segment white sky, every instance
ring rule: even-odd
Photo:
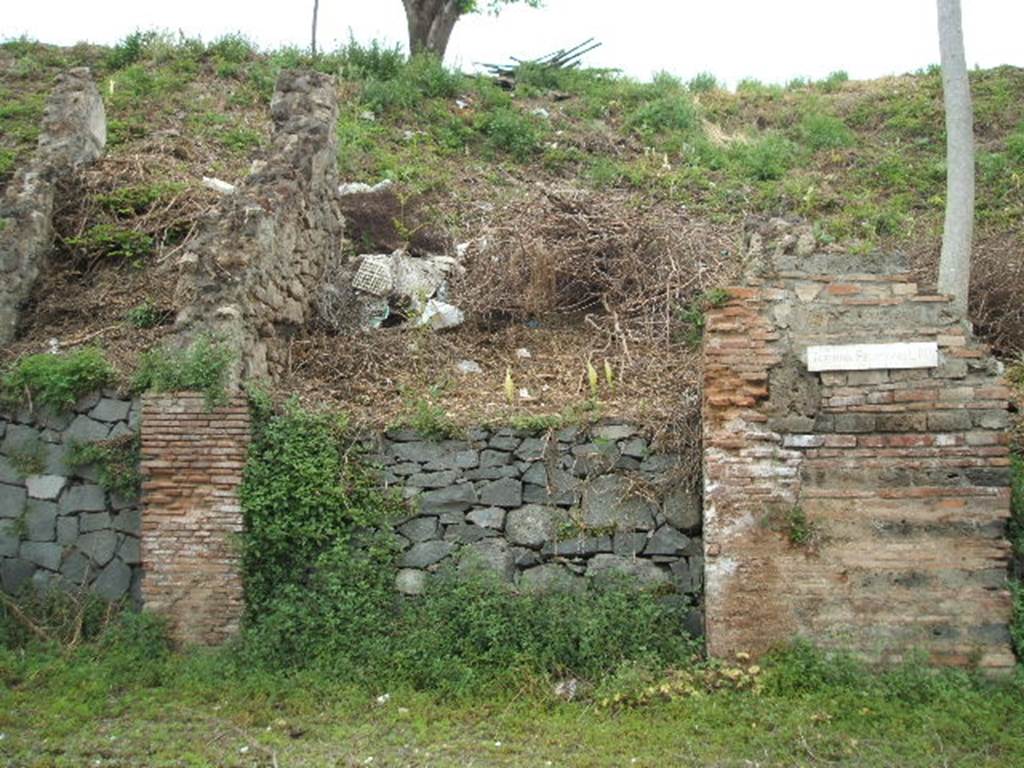
[[[934,0],[549,0],[542,10],[511,6],[498,18],[478,15],[465,17],[456,25],[446,62],[468,69],[476,62],[505,62],[509,56],[533,57],[595,37],[605,45],[585,58],[588,65],[618,68],[635,77],[647,78],[661,69],[686,78],[705,70],[732,84],[747,75],[768,82],[783,82],[795,76],[818,78],[843,68],[856,80],[910,71],[938,61]],[[263,46],[308,45],[312,0],[273,2],[259,0],[0,0],[0,38],[24,35],[47,42],[69,45],[82,40],[110,44],[137,29],[166,29],[209,40],[227,32],[240,32]],[[967,62],[985,67],[1007,64],[1024,65],[1024,0],[963,0]],[[319,34],[321,49],[352,34],[363,43],[373,38],[405,45],[405,22],[401,0],[321,0]]]

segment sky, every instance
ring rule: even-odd
[[[938,61],[935,0],[591,0],[546,0],[544,9],[510,6],[498,17],[478,14],[462,18],[455,29],[445,61],[469,71],[479,62],[506,62],[510,56],[529,59],[594,37],[604,45],[584,59],[588,66],[616,68],[643,80],[662,70],[686,79],[705,71],[732,85],[746,76],[780,84],[796,77],[820,78],[841,69],[857,80],[913,71]],[[111,44],[138,29],[162,29],[210,40],[238,31],[265,48],[286,45],[308,46],[313,0],[274,2],[257,0],[0,0],[0,39],[22,36],[64,45],[82,41]],[[1024,0],[963,0],[965,44],[968,64],[988,67],[1004,64],[1024,65],[1024,46],[1019,42],[1024,24]],[[402,0],[320,0],[319,40],[321,49],[353,37],[363,43],[375,39],[405,46],[406,32]]]

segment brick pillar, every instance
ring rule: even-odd
[[[244,526],[238,495],[250,434],[250,417],[244,396],[237,396],[225,406],[208,409],[202,395],[195,392],[144,396],[141,423],[143,487],[143,505],[141,539],[143,576],[142,593],[145,609],[167,616],[175,639],[182,643],[218,644],[237,632],[244,607],[239,536]]]
[[[729,302],[708,312],[705,342],[704,422],[706,610],[708,648],[712,655],[729,656],[741,651],[758,654],[799,636],[825,647],[847,649],[873,661],[897,660],[913,649],[924,650],[934,663],[1008,670],[1015,664],[1008,628],[1012,605],[1006,581],[1010,547],[1005,536],[1009,510],[1008,390],[999,379],[999,367],[945,297],[919,291],[909,274],[844,273],[843,267],[861,260],[830,253],[799,258],[743,288],[732,289]],[[871,370],[834,364],[810,367],[808,355],[812,346],[876,344],[934,346],[937,362],[909,365],[907,359],[874,360]]]

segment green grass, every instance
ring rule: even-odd
[[[715,692],[632,708],[604,708],[589,697],[568,704],[551,696],[551,681],[522,676],[517,684],[466,699],[452,700],[406,689],[355,686],[319,675],[276,673],[244,666],[223,651],[169,655],[158,647],[146,659],[113,647],[101,652],[89,647],[66,656],[52,651],[0,651],[0,759],[11,765],[55,766],[104,765],[189,766],[291,766],[359,765],[616,766],[711,765],[904,767],[946,765],[1001,768],[1024,763],[1024,699],[1020,682],[988,683],[957,674],[924,675],[914,667],[880,680],[861,670],[851,679],[823,679],[814,667],[767,665],[765,692]],[[797,673],[805,683],[795,687],[786,679]]]
[[[731,93],[705,72],[685,84],[666,72],[642,83],[606,70],[551,71],[529,66],[521,70],[517,92],[506,93],[489,80],[453,72],[426,56],[408,61],[393,47],[352,41],[313,60],[296,48],[262,51],[237,34],[208,43],[163,33],[137,32],[110,49],[57,48],[19,39],[0,44],[0,53],[14,63],[0,80],[0,178],[10,174],[33,147],[46,92],[61,66],[91,64],[107,105],[112,155],[159,130],[180,130],[185,145],[209,141],[219,153],[214,169],[225,177],[242,176],[270,129],[265,108],[281,68],[307,65],[339,77],[339,162],[345,178],[374,181],[389,177],[414,191],[456,195],[456,179],[469,178],[498,194],[510,175],[538,176],[554,184],[582,179],[596,187],[630,190],[648,201],[684,204],[693,215],[735,220],[744,214],[797,215],[813,220],[830,237],[852,249],[905,248],[939,236],[945,180],[941,80],[934,69],[878,83],[851,82],[842,71],[815,82],[800,78],[784,86],[746,79]],[[1024,71],[1006,67],[971,73],[979,131],[978,219],[981,235],[1010,229],[1024,212]],[[551,115],[547,120],[531,113],[541,104]],[[717,141],[718,130],[730,139]]]

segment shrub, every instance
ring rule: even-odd
[[[305,587],[321,554],[336,559],[358,528],[380,523],[399,509],[394,502],[376,491],[372,475],[354,460],[343,441],[347,422],[340,414],[307,412],[292,402],[282,413],[265,418],[251,447],[240,493],[247,529],[244,548],[244,566],[250,611],[255,613],[271,602],[277,590],[284,585]]]
[[[676,78],[660,73],[655,78],[648,90],[652,97],[641,102],[626,117],[626,128],[642,135],[672,133],[691,134],[700,128],[699,112],[690,95]]]
[[[812,150],[833,149],[848,147],[854,143],[854,136],[850,130],[840,119],[833,116],[821,114],[808,114],[801,120],[799,132],[802,139]]]
[[[827,93],[830,93],[839,90],[843,84],[849,80],[849,76],[847,72],[842,70],[838,70],[831,73],[824,79],[817,84]]]
[[[540,151],[540,139],[541,133],[534,120],[513,107],[500,107],[480,115],[476,122],[476,129],[485,136],[487,146],[495,151],[507,153],[520,161],[525,161]]]
[[[204,393],[209,408],[226,402],[231,366],[236,358],[234,352],[225,345],[207,336],[201,336],[186,348],[173,348],[163,347],[147,351],[142,355],[132,384],[133,390],[138,392],[150,390],[159,392],[196,391]]]
[[[759,181],[767,181],[781,178],[791,166],[794,158],[793,144],[777,134],[769,134],[749,143],[738,142],[730,147],[730,151],[734,164],[745,175]]]
[[[60,410],[68,409],[82,396],[108,385],[114,380],[114,370],[99,349],[88,347],[76,351],[62,354],[37,354],[19,359],[0,376],[0,400],[9,405],[28,403],[36,407],[45,406]]]
[[[254,662],[274,667],[310,667],[378,687],[394,683],[458,693],[467,692],[504,680],[519,671],[596,676],[634,658],[654,659],[660,664],[687,662],[696,648],[682,630],[685,605],[616,582],[579,593],[525,594],[502,582],[470,557],[432,577],[424,595],[416,599],[399,598],[394,588],[395,546],[387,524],[402,510],[399,502],[377,490],[375,479],[352,452],[344,418],[334,414],[305,412],[292,403],[277,415],[259,407],[256,436],[249,453],[240,497],[246,521],[243,556],[248,612],[242,653]]]
[[[23,649],[35,643],[45,642],[66,645],[76,636],[87,641],[97,638],[106,624],[107,605],[96,596],[85,592],[68,592],[61,590],[46,590],[24,589],[15,600],[5,595],[0,597],[0,647],[11,649]]]
[[[454,97],[462,83],[462,76],[446,69],[437,57],[429,54],[414,56],[396,75],[383,79],[370,79],[364,82],[361,97],[362,102],[374,111],[382,113],[417,108],[425,99]]]
[[[400,46],[387,47],[374,40],[366,47],[351,38],[347,45],[335,54],[342,60],[342,75],[348,80],[371,80],[386,81],[398,77],[407,62]]]
[[[115,45],[109,52],[106,59],[107,66],[113,70],[123,69],[140,61],[145,57],[147,49],[158,37],[157,33],[152,31],[144,32],[137,30],[128,35]]]
[[[688,82],[688,89],[692,92],[696,93],[712,91],[720,89],[720,84],[715,76],[709,72],[700,72]]]
[[[95,258],[103,258],[120,259],[140,264],[142,259],[152,254],[154,247],[153,238],[147,234],[109,224],[98,224],[93,226],[80,236],[68,238],[64,242],[71,247],[83,251],[85,255]]]
[[[241,64],[253,58],[257,52],[256,46],[250,40],[240,33],[234,33],[219,37],[207,47],[207,53],[216,59],[233,64]]]

